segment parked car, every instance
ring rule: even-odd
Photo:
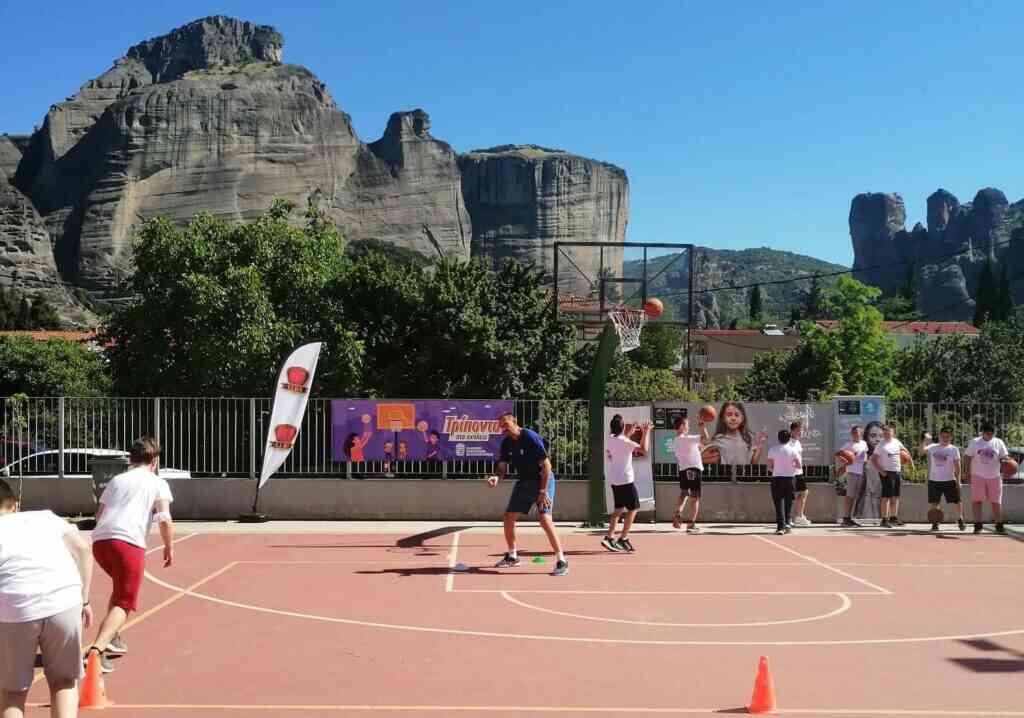
[[[4,466],[11,462],[19,460],[32,454],[48,450],[50,447],[42,443],[34,441],[22,440],[11,437],[0,437],[0,467]]]
[[[59,477],[58,466],[61,453],[57,450],[47,450],[34,453],[4,466],[0,473],[4,476],[23,476],[31,478],[55,478]],[[92,478],[92,463],[95,459],[117,457],[128,457],[128,452],[112,449],[86,448],[64,449],[64,478]],[[191,478],[191,473],[186,470],[160,466],[159,475],[166,479],[184,479]]]

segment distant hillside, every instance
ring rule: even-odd
[[[694,273],[695,290],[751,284],[839,271],[849,268],[795,253],[764,248],[725,251],[697,246]],[[662,298],[666,305],[666,311],[682,318],[687,317],[687,259],[678,255],[667,255],[648,260],[648,276],[657,274],[667,265],[672,265],[653,282],[647,294]],[[695,304],[702,324],[728,325],[733,319],[748,320],[749,288],[698,294]],[[784,284],[762,286],[764,312],[767,319],[787,320],[792,307],[800,305],[803,292],[810,286],[810,280]],[[640,261],[626,261],[623,274],[628,277],[639,277],[642,270]],[[835,279],[826,279],[822,285],[831,285]]]

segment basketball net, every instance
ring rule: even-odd
[[[620,349],[624,353],[634,350],[641,345],[641,331],[647,319],[646,311],[622,307],[617,307],[609,311],[609,316],[614,326],[620,341]]]

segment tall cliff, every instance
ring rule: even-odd
[[[76,95],[51,107],[40,128],[30,138],[0,136],[0,167],[38,214],[32,219],[45,231],[60,280],[85,289],[100,304],[118,299],[130,267],[130,237],[142,220],[161,215],[182,223],[201,211],[240,221],[264,212],[274,198],[289,199],[300,206],[315,205],[338,225],[349,241],[375,240],[411,249],[429,257],[511,256],[550,264],[549,244],[557,239],[622,241],[628,212],[628,185],[622,170],[561,152],[515,159],[516,152],[471,153],[460,158],[450,145],[432,136],[428,114],[420,109],[392,114],[380,139],[366,144],[355,135],[349,116],[338,108],[322,82],[305,67],[283,64],[284,37],[274,28],[221,16],[204,18],[133,47],[106,72],[82,86]],[[16,233],[9,224],[0,229],[0,241],[9,245]],[[522,193],[518,183],[529,181],[530,190]],[[0,274],[0,284],[17,284]]]
[[[1004,263],[1011,278],[1024,274],[1024,200],[1011,205],[1002,191],[993,188],[979,190],[972,202],[963,204],[950,192],[940,189],[927,198],[927,227],[917,222],[911,230],[906,229],[906,212],[902,197],[897,194],[870,193],[857,195],[851,202],[849,224],[855,257],[854,263],[855,277],[890,293],[895,291],[907,280],[909,271],[916,275],[918,307],[928,319],[969,320],[973,317],[978,278],[984,263],[991,260],[998,274]],[[1014,286],[1016,302],[1024,301],[1024,287],[1018,281]]]
[[[549,275],[553,273],[554,245],[555,241],[624,242],[628,218],[629,186],[625,171],[613,165],[534,145],[509,145],[466,153],[459,157],[463,193],[473,224],[473,255],[488,258],[496,265],[507,258],[534,263]],[[600,272],[600,248],[565,247],[559,266],[560,291],[586,295]],[[604,252],[604,266],[621,276],[622,248],[610,248]]]

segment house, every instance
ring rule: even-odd
[[[692,330],[692,366],[694,383],[701,384],[710,380],[719,383],[728,378],[741,380],[752,367],[757,354],[771,351],[795,349],[799,341],[799,334],[794,330],[783,330],[770,324],[761,329],[708,329]],[[687,359],[684,355],[680,368],[685,371]]]

